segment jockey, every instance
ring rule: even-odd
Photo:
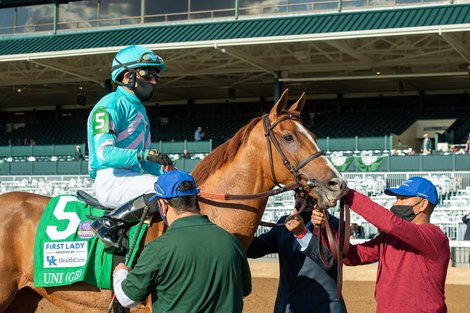
[[[87,124],[87,131],[89,150],[89,167],[90,177],[95,180],[94,189],[98,201],[104,206],[115,210],[93,222],[91,226],[96,234],[110,250],[120,248],[118,230],[127,224],[138,221],[149,198],[154,191],[153,187],[157,176],[173,168],[173,162],[167,155],[151,148],[150,125],[143,102],[151,98],[161,74],[165,69],[164,60],[148,48],[132,45],[121,50],[117,53],[112,63],[111,74],[112,81],[119,86],[117,90],[103,97],[94,107],[90,113]],[[157,211],[153,207],[152,214]]]

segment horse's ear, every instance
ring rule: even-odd
[[[272,119],[281,114],[282,111],[285,111],[288,99],[288,89],[286,89],[282,94],[281,96],[270,112],[270,116]]]
[[[306,99],[306,95],[305,92],[303,92],[299,99],[289,108],[289,112],[294,112],[292,111],[301,112],[305,104]]]

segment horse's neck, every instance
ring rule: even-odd
[[[205,201],[202,198],[200,202],[201,208],[201,213],[208,215],[212,221],[238,237],[246,250],[258,226],[264,211],[267,202],[267,198],[260,199],[228,201]],[[249,195],[271,190],[274,186],[271,180],[267,178],[260,169],[259,165],[254,162],[238,162],[234,161],[218,170],[209,177],[200,188],[203,191],[214,193],[244,195]]]

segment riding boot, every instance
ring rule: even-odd
[[[124,231],[130,226],[139,221],[143,213],[145,206],[149,207],[148,216],[158,212],[158,208],[155,207],[155,201],[149,202],[148,200],[152,195],[142,195],[115,209],[104,216],[97,218],[90,226],[100,240],[102,240],[106,247],[107,252],[108,251],[122,250],[121,242],[122,242]]]

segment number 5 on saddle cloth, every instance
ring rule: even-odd
[[[82,193],[80,197],[69,195],[58,196],[51,199],[47,205],[40,220],[36,234],[34,253],[34,287],[47,287],[68,285],[78,282],[82,282],[102,288],[111,289],[111,281],[113,265],[113,255],[107,252],[105,244],[97,237],[91,228],[93,219],[106,215],[107,211],[89,196],[86,202],[92,202],[96,207],[84,202]],[[119,241],[123,248],[116,255],[124,256],[127,252],[128,243],[136,240],[136,247],[138,247],[148,226],[145,222],[137,235],[138,225],[124,227],[128,231],[121,231]],[[138,249],[134,249],[129,257],[129,264],[132,264]]]

